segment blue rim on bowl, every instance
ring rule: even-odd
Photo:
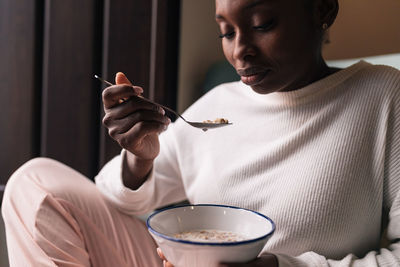
[[[249,209],[232,206],[227,205],[209,204],[184,204],[186,205],[181,205],[164,208],[157,211],[150,215],[147,220],[146,224],[150,232],[156,235],[171,241],[182,243],[199,245],[216,246],[233,246],[245,244],[255,242],[263,239],[273,234],[275,230],[275,223],[268,217],[258,212]],[[264,218],[270,222],[272,227],[270,232],[266,234],[256,238],[243,240],[244,241],[226,242],[199,242],[186,240],[175,238],[171,236],[160,233],[155,230],[150,226],[150,222],[151,218],[164,211],[172,209],[187,207],[200,207],[203,206],[211,206],[228,208],[248,211],[258,215]]]

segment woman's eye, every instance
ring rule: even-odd
[[[229,33],[221,34],[220,33],[219,38],[225,38],[230,39],[234,36],[235,32],[227,32]]]
[[[261,31],[267,31],[271,29],[274,25],[274,20],[270,20],[270,21],[266,23],[261,25],[253,26],[253,29]]]

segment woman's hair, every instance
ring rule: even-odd
[[[304,5],[308,11],[309,10],[312,11],[313,5],[314,4],[314,0],[302,0],[304,1]]]

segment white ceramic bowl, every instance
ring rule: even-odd
[[[273,221],[266,216],[251,210],[230,206],[206,204],[200,204],[198,205],[187,205],[168,208],[158,211],[149,216],[147,220],[147,226],[149,231],[168,260],[176,267],[212,267],[217,266],[219,262],[246,262],[256,258],[263,248],[275,229],[275,225]],[[244,240],[235,242],[199,242],[185,240],[173,237],[175,234],[193,230],[216,230],[233,232],[242,236],[246,237]]]

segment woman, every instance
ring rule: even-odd
[[[216,20],[220,28],[224,54],[241,77],[241,82],[220,85],[199,100],[184,113],[186,117],[195,120],[223,117],[232,121],[233,125],[204,133],[188,126],[180,120],[172,124],[161,109],[140,99],[142,89],[131,85],[122,73],[117,74],[115,86],[108,87],[103,94],[105,112],[104,123],[110,134],[123,148],[122,153],[107,164],[96,178],[97,191],[91,183],[67,167],[48,159],[36,159],[26,164],[15,173],[7,186],[3,207],[11,262],[15,267],[37,262],[49,266],[154,266],[162,264],[155,253],[156,247],[140,222],[130,215],[142,214],[158,207],[187,199],[192,203],[215,203],[239,206],[262,212],[275,220],[277,229],[258,258],[246,264],[224,264],[228,266],[392,266],[400,264],[400,129],[400,74],[396,69],[360,62],[343,70],[328,68],[320,54],[325,32],[335,20],[338,9],[337,0],[270,1],[266,0],[216,0]],[[390,245],[387,249],[379,244],[385,228]],[[171,266],[159,250],[165,266]]]

